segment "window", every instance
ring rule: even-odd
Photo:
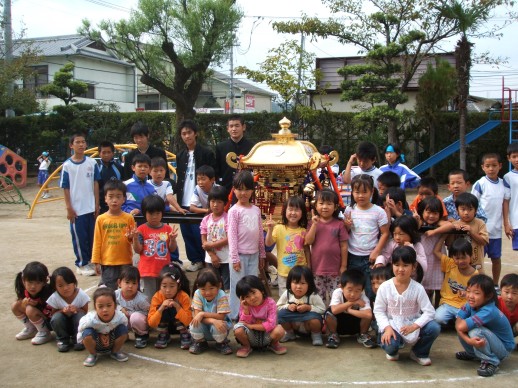
[[[23,88],[31,90],[37,92],[37,96],[40,97],[39,95],[38,88],[44,85],[48,84],[48,65],[43,65],[39,66],[33,66],[33,73],[23,81]]]
[[[95,99],[95,86],[90,84],[88,84],[88,88],[87,92],[83,94],[78,96],[79,97],[90,99]]]

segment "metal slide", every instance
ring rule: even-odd
[[[451,144],[419,164],[415,166],[412,170],[418,174],[420,174],[432,167],[434,165],[456,152],[460,150],[460,141],[458,140]],[[501,124],[502,120],[489,120],[479,127],[472,131],[466,134],[466,145],[472,142],[498,126]]]

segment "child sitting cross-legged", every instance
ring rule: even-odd
[[[206,267],[202,269],[197,276],[194,287],[196,290],[194,293],[192,302],[193,316],[190,326],[191,335],[194,341],[188,351],[193,354],[199,354],[208,349],[208,345],[207,341],[212,340],[216,341],[216,347],[222,355],[227,355],[232,353],[227,337],[231,326],[231,321],[228,315],[230,311],[229,303],[227,294],[222,289],[222,280],[219,274],[215,268]]]
[[[333,291],[330,305],[325,314],[325,318],[329,334],[326,346],[329,348],[337,348],[340,342],[339,335],[357,335],[357,341],[368,348],[374,348],[376,345],[367,332],[369,328],[372,318],[372,312],[369,299],[364,292],[366,278],[361,271],[355,269],[351,269],[343,272],[340,279],[341,286]]]

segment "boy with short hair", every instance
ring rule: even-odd
[[[476,196],[479,201],[479,205],[484,211],[487,216],[486,226],[489,234],[489,243],[485,248],[485,252],[492,262],[492,274],[495,285],[498,285],[500,279],[501,269],[502,241],[503,205],[505,194],[505,187],[502,179],[497,176],[502,167],[500,155],[493,153],[488,153],[483,155],[482,160],[482,169],[486,175],[477,181],[472,188],[472,194]]]
[[[135,228],[135,221],[131,215],[122,211],[121,207],[125,201],[126,195],[126,186],[121,180],[110,180],[104,185],[105,199],[108,206],[108,211],[98,217],[95,224],[94,242],[93,246],[92,263],[96,264],[96,272],[102,276],[99,285],[104,285],[117,291],[118,285],[118,280],[124,265],[132,265],[133,250],[132,249],[132,235],[131,231]]]
[[[145,154],[138,154],[133,157],[131,167],[134,173],[132,178],[125,181],[124,183],[127,187],[126,200],[122,206],[123,211],[132,215],[136,215],[141,213],[141,204],[143,199],[148,195],[156,194],[154,186],[148,182],[148,176],[151,164],[151,159]]]
[[[467,233],[468,238],[472,245],[473,250],[472,261],[472,266],[477,269],[483,275],[484,255],[484,247],[489,243],[489,235],[485,223],[481,220],[475,217],[476,212],[478,208],[478,199],[471,193],[464,192],[458,195],[455,201],[456,210],[460,218],[458,221],[454,221],[453,225],[456,230],[463,231]]]
[[[473,252],[471,243],[464,238],[460,238],[454,241],[451,246],[449,252],[450,256],[443,254],[442,250],[446,236],[444,234],[438,241],[434,248],[434,257],[441,262],[441,270],[444,274],[444,278],[440,292],[441,298],[435,313],[435,321],[443,326],[447,325],[449,322],[454,321],[461,307],[467,302],[466,297],[467,284],[469,280],[473,275],[478,274],[478,271],[471,266],[471,260]]]
[[[447,197],[442,201],[448,213],[448,218],[452,220],[459,220],[460,218],[456,208],[455,202],[458,196],[463,193],[467,191],[468,187],[470,184],[467,172],[461,169],[455,169],[450,171],[448,175],[448,189],[452,194]],[[482,220],[484,223],[487,222],[487,218],[482,208],[479,207],[476,211],[476,217]]]
[[[124,172],[122,166],[114,160],[115,147],[113,143],[108,141],[102,141],[98,147],[98,152],[100,157],[100,161],[98,164],[99,172],[100,170],[101,180],[99,189],[100,207],[100,214],[104,213],[108,210],[108,206],[105,201],[104,185],[109,181],[114,179],[117,180],[122,180]]]
[[[167,163],[160,157],[156,157],[151,160],[151,169],[150,174],[152,178],[147,181],[153,185],[157,194],[165,201],[166,205],[166,212],[172,210],[185,214],[187,211],[180,206],[177,201],[174,195],[173,189],[171,183],[165,179],[167,167]]]
[[[95,160],[85,155],[87,145],[85,135],[77,133],[70,137],[69,146],[73,152],[72,156],[63,163],[61,177],[59,186],[64,189],[64,196],[67,213],[67,218],[70,222],[70,229],[74,251],[76,258],[75,263],[77,273],[84,276],[92,276],[96,274],[94,266],[91,262],[92,248],[94,233],[95,219],[99,211],[99,186],[100,176]]]
[[[518,274],[511,273],[504,276],[500,284],[501,295],[498,298],[497,306],[507,318],[512,328],[514,337],[518,337]]]
[[[357,341],[368,348],[374,348],[376,344],[367,333],[372,319],[372,311],[369,300],[364,291],[366,277],[361,271],[354,269],[349,269],[342,273],[340,281],[341,286],[333,291],[329,308],[325,312],[324,316],[329,332],[326,348],[337,348],[340,342],[339,335],[357,335]]]
[[[400,187],[401,183],[400,177],[395,173],[391,171],[386,171],[379,175],[376,180],[376,184],[378,189],[379,194],[379,198],[383,197],[387,189],[391,187]]]
[[[143,154],[147,155],[151,159],[155,157],[160,157],[167,162],[167,157],[165,151],[149,144],[149,137],[150,133],[147,125],[141,122],[137,122],[131,127],[130,134],[131,138],[137,146],[137,148],[131,151],[125,156],[124,169],[124,179],[127,180],[134,176],[132,171],[133,159],[136,155]],[[166,170],[165,180],[170,180],[169,170]]]
[[[518,143],[511,143],[507,149],[507,157],[512,166],[512,170],[505,174],[503,179],[506,190],[503,208],[503,212],[505,233],[507,237],[512,239],[512,247],[514,251],[518,250]]]
[[[386,190],[384,197],[382,199],[384,208],[387,213],[388,218],[393,221],[397,218],[403,215],[413,216],[412,212],[404,207],[407,204],[405,191],[399,187],[391,187]]]
[[[437,182],[435,178],[431,177],[423,177],[417,187],[418,191],[414,201],[410,204],[409,209],[414,212],[417,212],[417,208],[419,203],[425,198],[429,196],[434,196],[440,200],[442,204],[443,210],[443,215],[442,215],[445,219],[448,217],[448,213],[442,199],[438,194],[439,187]]]
[[[203,165],[196,170],[196,178],[197,184],[191,197],[190,207],[189,211],[193,213],[203,214],[207,214],[209,211],[209,207],[208,196],[210,191],[213,187],[218,185],[215,182],[215,171],[213,167],[207,165]]]
[[[375,166],[378,156],[378,152],[376,147],[372,142],[365,141],[358,144],[355,154],[351,155],[344,171],[341,173],[342,177],[343,183],[350,184],[352,180],[356,175],[365,174],[372,176],[376,187],[378,187],[377,179],[383,172]],[[357,167],[352,165],[357,162]]]

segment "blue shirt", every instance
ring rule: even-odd
[[[507,351],[512,351],[515,347],[513,333],[509,322],[505,316],[496,306],[494,302],[491,302],[478,309],[472,309],[468,302],[462,307],[457,314],[457,316],[465,321],[469,331],[475,328],[485,327],[498,337],[502,342]]]
[[[132,178],[124,182],[127,188],[126,199],[125,203],[121,207],[124,212],[130,213],[134,209],[141,210],[141,206],[143,198],[149,195],[157,195],[154,186],[147,181],[147,177],[143,180],[141,180],[134,174]]]
[[[448,213],[448,218],[452,218],[455,220],[460,220],[460,216],[458,215],[457,210],[455,205],[455,201],[453,198],[453,194],[450,195],[443,200],[443,202]],[[483,209],[479,206],[477,209],[475,217],[481,219],[485,224],[487,221],[487,217]]]

